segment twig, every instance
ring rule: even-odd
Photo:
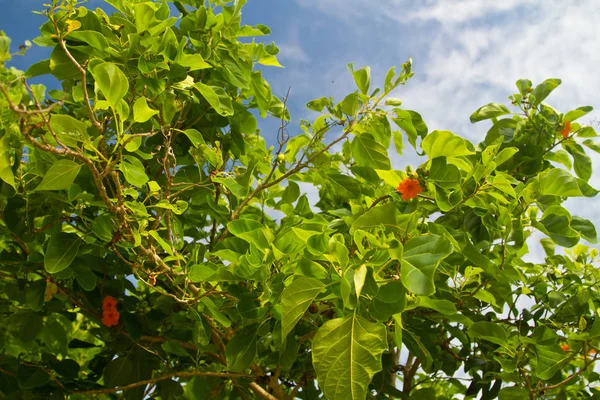
[[[237,373],[224,373],[216,372],[194,371],[189,371],[187,372],[179,372],[171,373],[125,385],[112,388],[98,389],[86,391],[77,391],[72,393],[77,394],[83,394],[87,395],[98,394],[106,394],[129,390],[141,386],[154,383],[176,377],[181,378],[185,378],[199,376],[217,377],[230,379],[235,378],[253,378],[245,374]]]

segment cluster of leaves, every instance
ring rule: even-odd
[[[0,308],[0,394],[6,398],[97,398],[226,399],[259,397],[269,399],[453,398],[459,395],[489,399],[593,398],[591,383],[599,378],[592,368],[600,342],[598,273],[594,265],[598,252],[578,242],[596,242],[595,226],[560,206],[567,197],[594,197],[598,192],[588,184],[593,169],[585,148],[600,152],[593,128],[573,122],[592,109],[586,106],[561,114],[543,101],[561,82],[552,78],[534,87],[528,79],[516,82],[519,92],[510,97],[515,109],[491,103],[473,113],[471,121],[491,120],[493,126],[478,146],[448,131],[429,131],[419,113],[405,109],[389,94],[412,77],[411,61],[388,71],[382,89],[371,89],[369,68],[349,68],[358,89],[338,103],[324,96],[306,105],[320,114],[313,122],[300,121],[300,134],[289,137],[287,101],[274,95],[256,65],[277,66],[277,47],[242,39],[269,34],[268,27],[241,25],[243,1],[182,0],[171,3],[135,0],[105,0],[117,11],[90,10],[72,0],[54,0],[42,13],[47,19],[35,44],[52,48],[51,57],[22,72],[8,67],[10,39],[0,35]],[[393,170],[387,149],[402,153],[404,137],[427,160],[414,171]],[[526,262],[527,238],[535,231],[544,233],[545,262]],[[257,115],[282,121],[274,146],[269,147],[257,128]],[[61,83],[59,91],[28,83],[28,78],[51,74]],[[318,203],[312,205],[300,185],[311,185],[319,189]],[[394,189],[407,178],[412,184],[403,186],[404,199]],[[571,249],[556,254],[555,245]]]

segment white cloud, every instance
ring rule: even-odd
[[[311,59],[299,43],[284,43],[282,44],[278,44],[279,51],[278,58],[284,61],[289,60],[295,62],[303,63],[307,63],[311,61]]]

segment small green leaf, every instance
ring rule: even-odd
[[[346,66],[351,73],[361,93],[367,95],[369,90],[370,84],[370,67],[364,67],[354,72],[353,63],[351,63]]]
[[[141,161],[137,157],[129,155],[125,155],[124,158],[120,164],[119,168],[123,173],[127,182],[137,187],[143,187],[149,180],[149,179],[145,172],[145,168]]]
[[[501,104],[495,103],[490,103],[481,107],[473,113],[470,117],[471,123],[475,123],[480,121],[498,117],[503,115],[510,114],[510,110],[505,106]]]
[[[142,123],[147,121],[160,112],[152,109],[148,106],[147,101],[145,97],[140,97],[134,102],[133,108],[134,122]]]
[[[194,88],[200,93],[213,108],[217,113],[223,116],[230,116],[234,114],[230,98],[224,91],[223,89],[215,86],[209,86],[204,84],[200,82],[194,83]]]

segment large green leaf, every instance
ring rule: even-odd
[[[326,398],[334,400],[347,399],[365,399],[368,392],[368,386],[373,376],[382,369],[381,358],[382,353],[387,349],[387,334],[385,324],[370,322],[362,317],[353,314],[342,318],[338,318],[328,321],[320,327],[313,340],[312,351],[313,365],[316,371],[318,383]]]
[[[67,268],[72,263],[76,256],[80,245],[80,240],[76,235],[60,232],[51,237],[48,243],[44,259],[44,266],[47,272],[54,274]]]
[[[258,328],[258,324],[255,324],[242,328],[227,344],[225,354],[227,362],[227,366],[230,371],[242,371],[249,367],[256,355],[257,349],[257,340],[256,333]]]
[[[578,107],[577,109],[567,112],[563,118],[564,121],[573,121],[587,114],[592,111],[593,111],[593,107],[591,106],[581,106],[583,107]]]
[[[573,158],[573,164],[574,170],[577,176],[587,182],[591,178],[592,174],[592,161],[590,157],[586,154],[582,146],[572,141],[563,142],[563,147],[570,153]]]
[[[59,115],[53,115],[50,121],[50,125],[53,131],[57,136],[61,143],[68,146],[75,146],[87,137],[87,124],[68,115],[57,114]]]
[[[325,286],[323,283],[315,279],[307,277],[301,277],[296,279],[287,287],[283,291],[281,296],[282,316],[282,337],[286,337],[291,331],[302,317],[310,305]]]
[[[431,165],[429,173],[429,179],[434,181],[439,186],[446,189],[454,188],[460,184],[461,180],[461,174],[459,169],[455,165],[447,164],[445,157],[438,157],[433,159]]]
[[[125,75],[116,64],[108,62],[98,64],[93,68],[92,72],[96,85],[96,91],[100,91],[104,96],[112,108],[115,110],[121,101],[128,92],[129,88],[129,83]]]
[[[14,175],[12,171],[11,154],[8,135],[4,135],[0,140],[0,179],[16,189]]]
[[[437,130],[432,132],[423,139],[421,146],[430,159],[433,159],[437,157],[456,157],[474,154],[471,143],[449,131]]]
[[[481,107],[473,113],[470,117],[470,121],[473,123],[488,119],[495,118],[499,116],[505,115],[510,113],[510,110],[505,106],[501,104],[495,103],[490,103]]]
[[[468,328],[468,332],[471,336],[491,342],[498,345],[503,346],[507,345],[508,340],[508,336],[503,327],[499,324],[491,322],[485,321],[476,322]]]
[[[436,292],[433,280],[435,271],[440,261],[453,252],[453,245],[444,237],[436,235],[427,235],[410,239],[404,246],[403,258],[401,268],[401,275],[404,286],[411,292],[418,295],[427,296],[431,295]]]
[[[540,193],[544,195],[549,195],[565,197],[577,197],[579,196],[594,197],[598,192],[585,183],[583,180],[578,180],[566,171],[559,168],[553,168],[547,173],[539,177]]]
[[[541,104],[544,99],[557,87],[561,84],[561,79],[552,78],[546,80],[540,84],[536,86],[531,94],[536,99],[532,103],[532,107],[536,107]]]
[[[375,228],[382,226],[389,225],[393,226],[396,225],[396,214],[397,212],[395,203],[388,203],[382,206],[377,206],[372,208],[356,219],[352,225],[352,227],[356,229]]]
[[[387,150],[382,144],[375,140],[373,136],[369,134],[364,133],[356,136],[353,140],[351,146],[353,156],[358,164],[358,165],[370,167],[381,170],[388,170],[392,168],[388,157]]]
[[[558,344],[548,346],[536,345],[535,350],[537,364],[535,368],[535,375],[542,380],[549,380],[560,370],[567,364],[570,362],[569,354],[563,351]]]
[[[53,164],[44,176],[42,182],[34,189],[38,191],[43,190],[61,190],[70,188],[81,169],[81,165],[69,160],[60,160]]]

